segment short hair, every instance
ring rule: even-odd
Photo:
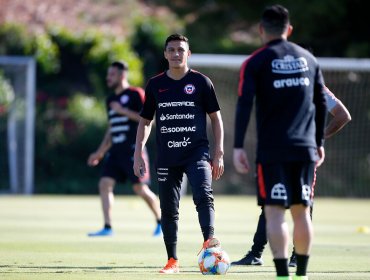
[[[128,64],[126,62],[122,61],[115,61],[109,66],[114,67],[115,67],[121,71],[128,71]]]
[[[189,42],[188,38],[183,35],[179,34],[173,34],[168,37],[167,38],[165,42],[164,48],[166,49],[167,46],[169,42],[174,41],[183,41],[187,43],[190,48],[189,43]]]
[[[275,35],[279,35],[283,34],[286,30],[290,22],[289,19],[289,11],[284,7],[280,5],[273,5],[265,8],[261,18],[261,24],[267,33]]]

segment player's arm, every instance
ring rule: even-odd
[[[143,158],[142,154],[146,143],[150,134],[152,126],[152,120],[149,120],[142,117],[140,117],[140,119],[137,130],[135,149],[134,156],[134,164],[133,168],[134,170],[134,174],[138,177],[143,177],[146,172],[147,172],[144,159]]]
[[[220,111],[215,111],[217,112],[210,113],[209,115],[211,122],[214,139],[214,150],[212,160],[212,175],[213,179],[217,180],[223,175],[224,171],[224,162],[223,158],[224,152],[224,132],[223,123]]]
[[[249,69],[246,69],[247,61],[241,66],[238,94],[239,95],[236,107],[234,129],[234,140],[233,159],[233,163],[235,168],[237,172],[244,174],[248,173],[250,169],[250,166],[247,154],[243,147],[244,143],[245,136],[249,122],[251,112],[253,107],[254,93],[255,93],[253,76]]]
[[[315,105],[316,111],[315,117],[316,131],[316,142],[319,159],[315,166],[319,167],[323,163],[325,158],[324,141],[325,138],[324,135],[327,112],[327,103],[325,94],[325,89],[323,77],[321,71],[319,67],[317,67],[315,80],[313,101]]]
[[[331,120],[330,120],[325,129],[325,139],[329,138],[335,134],[340,130],[350,121],[351,121],[351,116],[348,110],[342,102],[338,99],[336,99],[336,104],[332,110],[329,111],[332,116]]]
[[[121,115],[126,116],[130,119],[134,121],[139,122],[140,120],[140,114],[137,112],[128,108],[122,106],[119,102],[115,101],[114,101],[110,103],[110,108],[114,110],[116,112]]]
[[[111,140],[110,127],[107,128],[109,129],[107,129],[103,139],[97,150],[91,154],[90,155],[87,161],[87,164],[90,166],[96,166],[104,156],[111,146]]]

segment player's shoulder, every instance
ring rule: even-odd
[[[207,83],[212,83],[211,79],[206,75],[196,70],[192,69],[190,69],[189,74],[189,76],[190,74],[192,79],[198,79],[199,81],[203,81]]]
[[[160,80],[165,78],[166,77],[165,72],[162,72],[154,76],[149,79],[148,83],[152,83]]]
[[[144,89],[143,89],[140,87],[134,86],[130,86],[128,89],[130,96],[134,97],[135,98],[140,98],[141,101],[144,101],[145,97],[145,93]]]
[[[269,53],[268,46],[265,45],[265,46],[259,48],[250,54],[242,63],[241,68],[242,70],[246,68],[247,66],[249,67],[253,67],[257,64],[259,64],[266,58],[268,53]]]
[[[140,87],[135,86],[131,86],[128,88],[131,94],[132,93],[142,95],[144,92],[144,90]]]

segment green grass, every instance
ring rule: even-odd
[[[165,264],[166,256],[162,238],[152,238],[151,233],[155,225],[152,215],[143,201],[136,197],[118,196],[114,208],[114,224],[116,235],[109,238],[88,238],[85,233],[99,229],[102,223],[98,196],[0,196],[0,279],[12,280],[19,279],[36,280],[55,279],[128,279],[132,280],[153,279],[201,279],[213,276],[202,276],[198,271],[196,255],[200,248],[202,240],[196,214],[190,196],[182,199],[180,213],[178,255],[180,259],[181,271],[180,275],[160,275],[156,272]],[[370,200],[338,199],[318,199],[315,203],[314,215],[315,237],[309,268],[310,280],[328,279],[345,280],[370,279],[370,234],[356,232],[359,226],[370,226]],[[216,233],[232,260],[239,259],[250,248],[260,209],[256,206],[254,197],[240,196],[236,197],[216,196]],[[275,274],[269,247],[264,254],[265,265],[261,267],[232,267],[226,276],[216,276],[223,279],[242,279],[259,280],[274,279]]]

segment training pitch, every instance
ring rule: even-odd
[[[143,279],[200,279],[211,278],[257,280],[275,279],[275,272],[269,247],[265,251],[263,258],[265,262],[264,266],[231,267],[228,274],[224,276],[202,276],[197,268],[197,254],[203,242],[191,197],[185,197],[181,199],[178,244],[178,254],[181,272],[177,275],[161,275],[157,272],[166,263],[166,255],[162,237],[156,238],[151,236],[155,226],[154,218],[144,202],[135,196],[116,196],[113,214],[113,225],[116,234],[112,237],[87,237],[87,232],[99,230],[102,225],[102,214],[98,196],[0,196],[0,279],[12,280],[79,279],[99,280],[110,279],[134,280]],[[370,200],[316,198],[313,217],[315,232],[315,238],[309,266],[309,279],[357,280],[370,279]],[[253,196],[215,196],[216,215],[216,234],[232,261],[240,259],[250,248],[260,211]],[[291,226],[291,217],[287,216],[289,221]],[[296,269],[290,269],[292,275]]]

